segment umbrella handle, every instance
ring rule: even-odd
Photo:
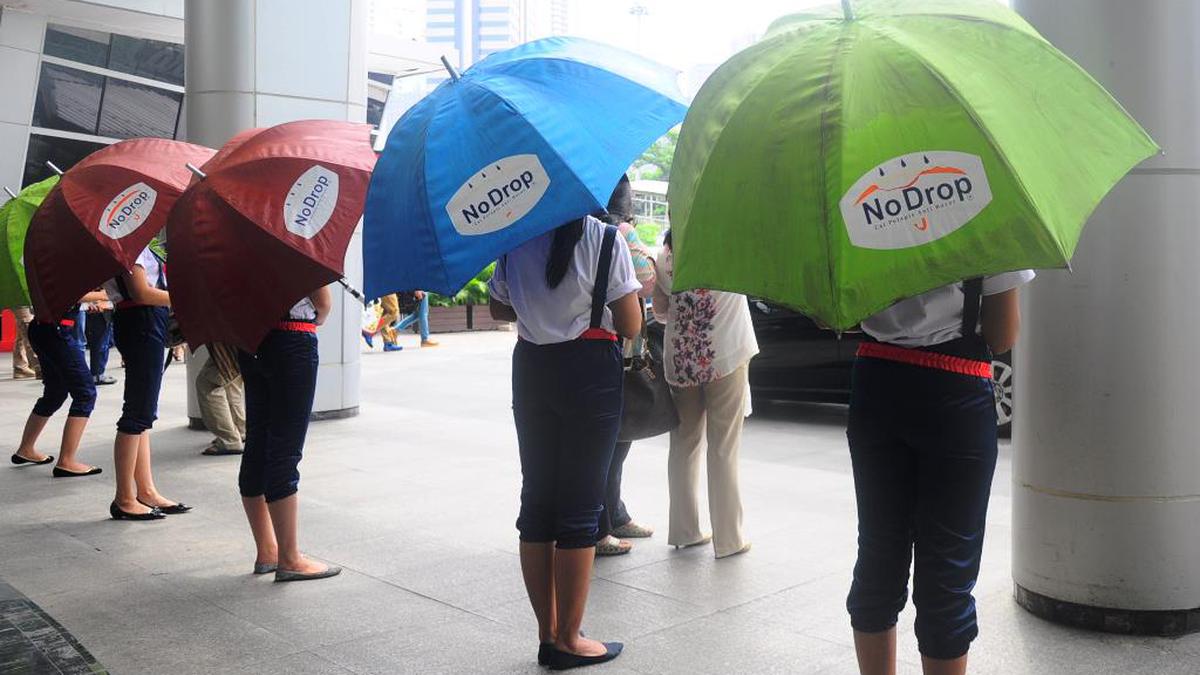
[[[64,175],[63,171],[51,161],[47,160],[44,164],[49,168],[56,174],[60,177]]]
[[[364,295],[359,291],[353,287],[343,278],[338,280],[338,283],[342,285],[346,291],[362,304],[367,304],[367,301]]]
[[[14,193],[9,187],[6,186],[2,189],[4,189],[5,193],[7,193],[11,199],[16,199],[18,195]]]

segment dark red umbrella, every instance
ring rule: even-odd
[[[207,161],[215,152],[210,148],[171,140],[146,138],[122,141],[97,151],[69,169],[32,218],[25,245],[25,262],[30,295],[38,320],[55,321],[82,296],[132,267],[138,255],[161,230],[173,205],[188,185],[191,176],[185,164]]]
[[[182,330],[192,348],[213,342],[225,342],[253,351],[295,302],[318,288],[341,279],[346,251],[363,211],[367,189],[376,158],[371,146],[369,125],[312,119],[244,132],[228,142],[200,171],[205,177],[194,182],[178,202],[166,226],[171,249],[172,302]]]

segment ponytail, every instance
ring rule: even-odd
[[[564,278],[573,258],[575,247],[582,237],[586,220],[586,217],[569,222],[558,227],[554,232],[554,236],[547,262],[545,272],[547,285],[552,289],[557,288]]]

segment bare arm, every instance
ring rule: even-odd
[[[628,339],[633,339],[641,332],[643,317],[637,293],[633,292],[626,295],[614,301],[608,305],[612,313],[614,327],[619,336]]]
[[[309,298],[314,307],[316,315],[314,321],[315,325],[323,325],[329,314],[332,308],[332,294],[328,286],[324,286],[310,294]]]
[[[139,265],[135,265],[132,270],[124,275],[124,283],[131,296],[130,300],[142,305],[168,307],[172,306],[168,292],[150,285],[147,279],[145,270]]]
[[[1018,338],[1020,327],[1020,315],[1017,288],[1001,293],[984,297],[982,303],[982,332],[986,342],[996,355],[1010,352]]]
[[[514,308],[501,302],[493,297],[489,298],[489,308],[491,316],[494,320],[499,321],[516,322],[518,318]]]
[[[670,297],[656,282],[653,292],[653,297],[652,310],[655,317],[660,323],[665,323],[668,319],[669,315]]]
[[[97,289],[86,294],[80,299],[79,303],[100,303],[108,301],[108,296],[103,290]]]

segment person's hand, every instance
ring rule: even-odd
[[[421,290],[416,290],[418,291],[414,291],[414,296],[417,301],[422,301],[425,297],[425,292]]]

